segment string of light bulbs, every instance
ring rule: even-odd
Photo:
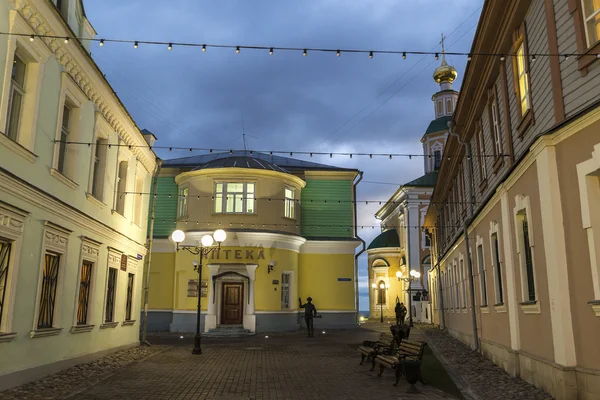
[[[54,140],[54,143],[64,143],[67,145],[85,145],[89,147],[94,146],[107,146],[109,149],[113,147],[126,147],[131,150],[135,148],[148,148],[152,150],[162,149],[171,151],[204,152],[211,154],[215,152],[220,153],[228,153],[232,155],[243,153],[251,156],[255,153],[259,153],[272,155],[285,154],[291,157],[295,155],[316,156],[329,156],[331,159],[334,156],[346,156],[352,159],[354,156],[374,158],[375,157],[385,157],[392,159],[395,157],[406,157],[410,159],[414,157],[423,157],[434,158],[435,154],[385,153],[340,152],[299,151],[267,150],[250,150],[234,149],[214,148],[192,147],[170,146],[129,145],[120,143],[116,144],[106,143],[98,143],[74,141],[68,141]],[[507,154],[478,154],[470,156],[476,158],[486,158],[511,157]],[[462,156],[458,154],[456,155],[444,154],[443,157],[449,160],[453,157]]]
[[[369,203],[382,205],[383,204],[401,204],[405,202],[401,201],[375,200],[320,200],[308,199],[304,200],[284,198],[276,198],[272,197],[268,198],[259,198],[252,196],[224,196],[225,200],[233,199],[274,202],[281,201],[292,201],[298,204],[302,203],[333,204],[364,204],[369,205]],[[215,200],[215,195],[192,195],[160,193],[140,192],[134,192],[127,191],[123,192],[117,192],[120,198],[125,195],[152,195],[154,198],[159,197],[194,199],[200,200],[210,198],[211,200]],[[410,201],[411,204],[425,205],[438,203],[443,204],[478,204],[478,202],[470,202],[460,201],[450,202]]]
[[[238,226],[241,228],[252,227],[256,228],[257,227],[267,228],[271,227],[278,228],[276,227],[292,228],[307,227],[320,229],[347,228],[349,230],[353,229],[355,225],[347,224],[298,224],[290,223],[286,224],[280,223],[258,223],[228,222],[224,223],[220,222],[216,222],[189,220],[166,220],[162,219],[162,224],[174,225],[178,223],[182,223],[185,225],[206,225],[207,227],[214,226],[221,226],[219,227],[228,226],[234,228]],[[369,228],[373,229],[377,228],[381,228],[381,225],[371,225],[368,224],[364,225],[356,225],[357,229],[365,229]],[[422,225],[403,225],[401,227],[425,230],[427,228]],[[464,225],[444,225],[447,227],[461,227]]]
[[[365,54],[372,60],[376,54],[401,55],[404,60],[409,55],[432,55],[437,60],[439,59],[441,52],[427,51],[393,50],[386,50],[346,49],[299,47],[285,47],[258,45],[236,45],[209,43],[166,41],[134,40],[124,39],[96,38],[89,38],[73,36],[63,36],[44,34],[34,34],[10,32],[0,32],[1,35],[28,37],[31,42],[39,38],[54,39],[63,40],[66,45],[72,40],[95,42],[101,47],[109,43],[130,44],[135,50],[142,45],[163,46],[170,51],[177,47],[187,47],[200,48],[202,52],[206,52],[210,48],[228,49],[235,50],[235,54],[240,54],[242,50],[258,50],[267,51],[272,56],[276,51],[301,52],[304,57],[308,56],[309,52],[334,53],[339,58],[343,53],[354,54]],[[516,53],[467,52],[443,52],[447,55],[456,56],[465,56],[469,62],[474,56],[497,57],[503,62],[506,57],[517,57]],[[577,57],[587,55],[578,53],[533,53],[524,55],[534,62],[539,57],[562,57],[566,59],[570,57]],[[600,58],[600,54],[592,55]]]

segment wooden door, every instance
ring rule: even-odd
[[[221,312],[221,324],[243,324],[243,283],[223,283],[222,309]]]

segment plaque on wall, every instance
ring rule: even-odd
[[[188,292],[187,297],[198,297],[198,280],[196,279],[190,279],[188,282]],[[203,297],[207,297],[208,284],[208,280],[202,280],[201,289],[201,296]]]
[[[123,254],[121,255],[120,268],[123,271],[127,271],[127,255]]]

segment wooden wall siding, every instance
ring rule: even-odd
[[[561,59],[560,63],[564,103],[565,103],[565,114],[567,118],[577,113],[592,103],[599,98],[597,89],[600,84],[600,61],[597,61],[588,67],[587,72],[584,77],[579,69],[576,57],[571,57],[567,60]],[[578,52],[574,27],[573,18],[568,9],[568,0],[554,0],[556,19],[559,53],[567,53],[572,54]]]
[[[173,177],[158,177],[157,192],[155,212],[155,220],[153,236],[155,238],[164,238],[169,237],[174,230],[176,226],[174,222],[177,217],[178,197],[178,187]],[[170,193],[171,198],[167,197]],[[154,190],[151,187],[151,192]]]
[[[341,180],[318,180],[306,179],[306,187],[302,190],[301,197],[301,210],[302,236],[307,237],[353,237],[353,205],[349,202],[352,198],[352,182]],[[338,200],[343,201],[338,204]]]

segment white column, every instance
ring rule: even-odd
[[[205,333],[212,329],[216,328],[217,324],[216,305],[216,301],[215,297],[216,293],[214,293],[215,288],[213,284],[213,277],[218,274],[220,265],[216,264],[207,265],[209,272],[208,287],[207,294],[208,308],[207,313],[205,317]]]
[[[249,330],[252,332],[256,332],[256,326],[255,303],[254,299],[255,297],[255,283],[256,269],[259,265],[246,265],[247,274],[249,278],[248,285],[248,300],[244,299],[244,302],[248,304],[246,304],[246,311],[244,315],[243,320],[244,328]]]
[[[549,294],[551,323],[554,349],[555,363],[565,366],[576,366],[576,358],[573,328],[573,324],[564,321],[572,321],[568,271],[564,225],[555,147],[547,146],[538,155],[536,159],[539,188],[541,214],[546,217],[541,220],[544,241],[544,245]]]

